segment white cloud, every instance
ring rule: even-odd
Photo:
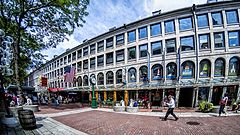
[[[153,13],[152,12],[160,9],[164,12],[189,6],[192,6],[192,4],[201,4],[206,3],[207,0],[128,0],[91,0],[88,8],[89,16],[85,17],[86,22],[83,27],[80,27],[75,30],[74,34],[69,37],[69,41],[65,41],[53,49],[49,49],[41,53],[49,56],[45,59],[51,60],[54,55],[58,55],[64,52],[68,48],[72,48],[82,43],[83,39],[90,39],[108,31],[111,28],[115,26],[118,27],[122,26],[125,23],[130,23],[149,16]]]

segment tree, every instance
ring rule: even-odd
[[[34,64],[39,65],[44,57],[40,52],[41,50],[46,49],[51,47],[55,47],[61,42],[67,39],[67,35],[71,35],[77,27],[83,26],[83,23],[85,23],[84,17],[88,15],[87,8],[90,0],[0,0],[0,27],[5,31],[6,35],[9,35],[13,37],[15,41],[12,47],[14,55],[14,59],[15,81],[21,94],[19,72],[21,69],[19,67],[20,60],[28,58],[28,62]]]

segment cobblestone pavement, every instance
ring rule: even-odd
[[[240,116],[218,117],[213,117],[216,115],[204,115],[207,117],[181,117],[185,114],[176,113],[180,117],[178,121],[176,121],[171,117],[166,121],[162,121],[159,117],[159,115],[164,117],[164,113],[158,113],[158,116],[146,115],[132,115],[125,113],[117,113],[95,110],[91,111],[79,113],[70,115],[58,116],[52,118],[58,121],[73,128],[91,135],[187,135],[191,134],[196,135],[216,135],[220,134],[233,135],[239,135],[240,120]],[[197,125],[190,125],[186,123],[195,124]]]

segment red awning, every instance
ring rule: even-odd
[[[54,92],[63,91],[65,89],[63,88],[48,88],[49,93],[50,92]]]

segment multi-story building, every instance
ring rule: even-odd
[[[97,80],[96,89],[97,98],[102,96],[104,100],[110,99],[118,101],[125,97],[131,98],[136,100],[146,98],[146,96],[153,106],[160,106],[166,95],[172,94],[176,98],[177,106],[182,107],[195,107],[202,99],[217,104],[223,94],[228,92],[230,101],[239,99],[240,89],[240,23],[240,1],[222,1],[189,7],[168,12],[155,14],[149,17],[129,24],[125,24],[118,28],[112,28],[107,32],[91,39],[85,41],[81,44],[69,50],[47,62],[42,68],[40,68],[42,75],[48,78],[48,88],[64,88],[64,91],[76,91],[82,94],[82,99],[87,100],[91,92],[89,80],[89,76],[95,76]],[[76,68],[75,78],[73,83],[64,83],[64,68],[69,65]]]

